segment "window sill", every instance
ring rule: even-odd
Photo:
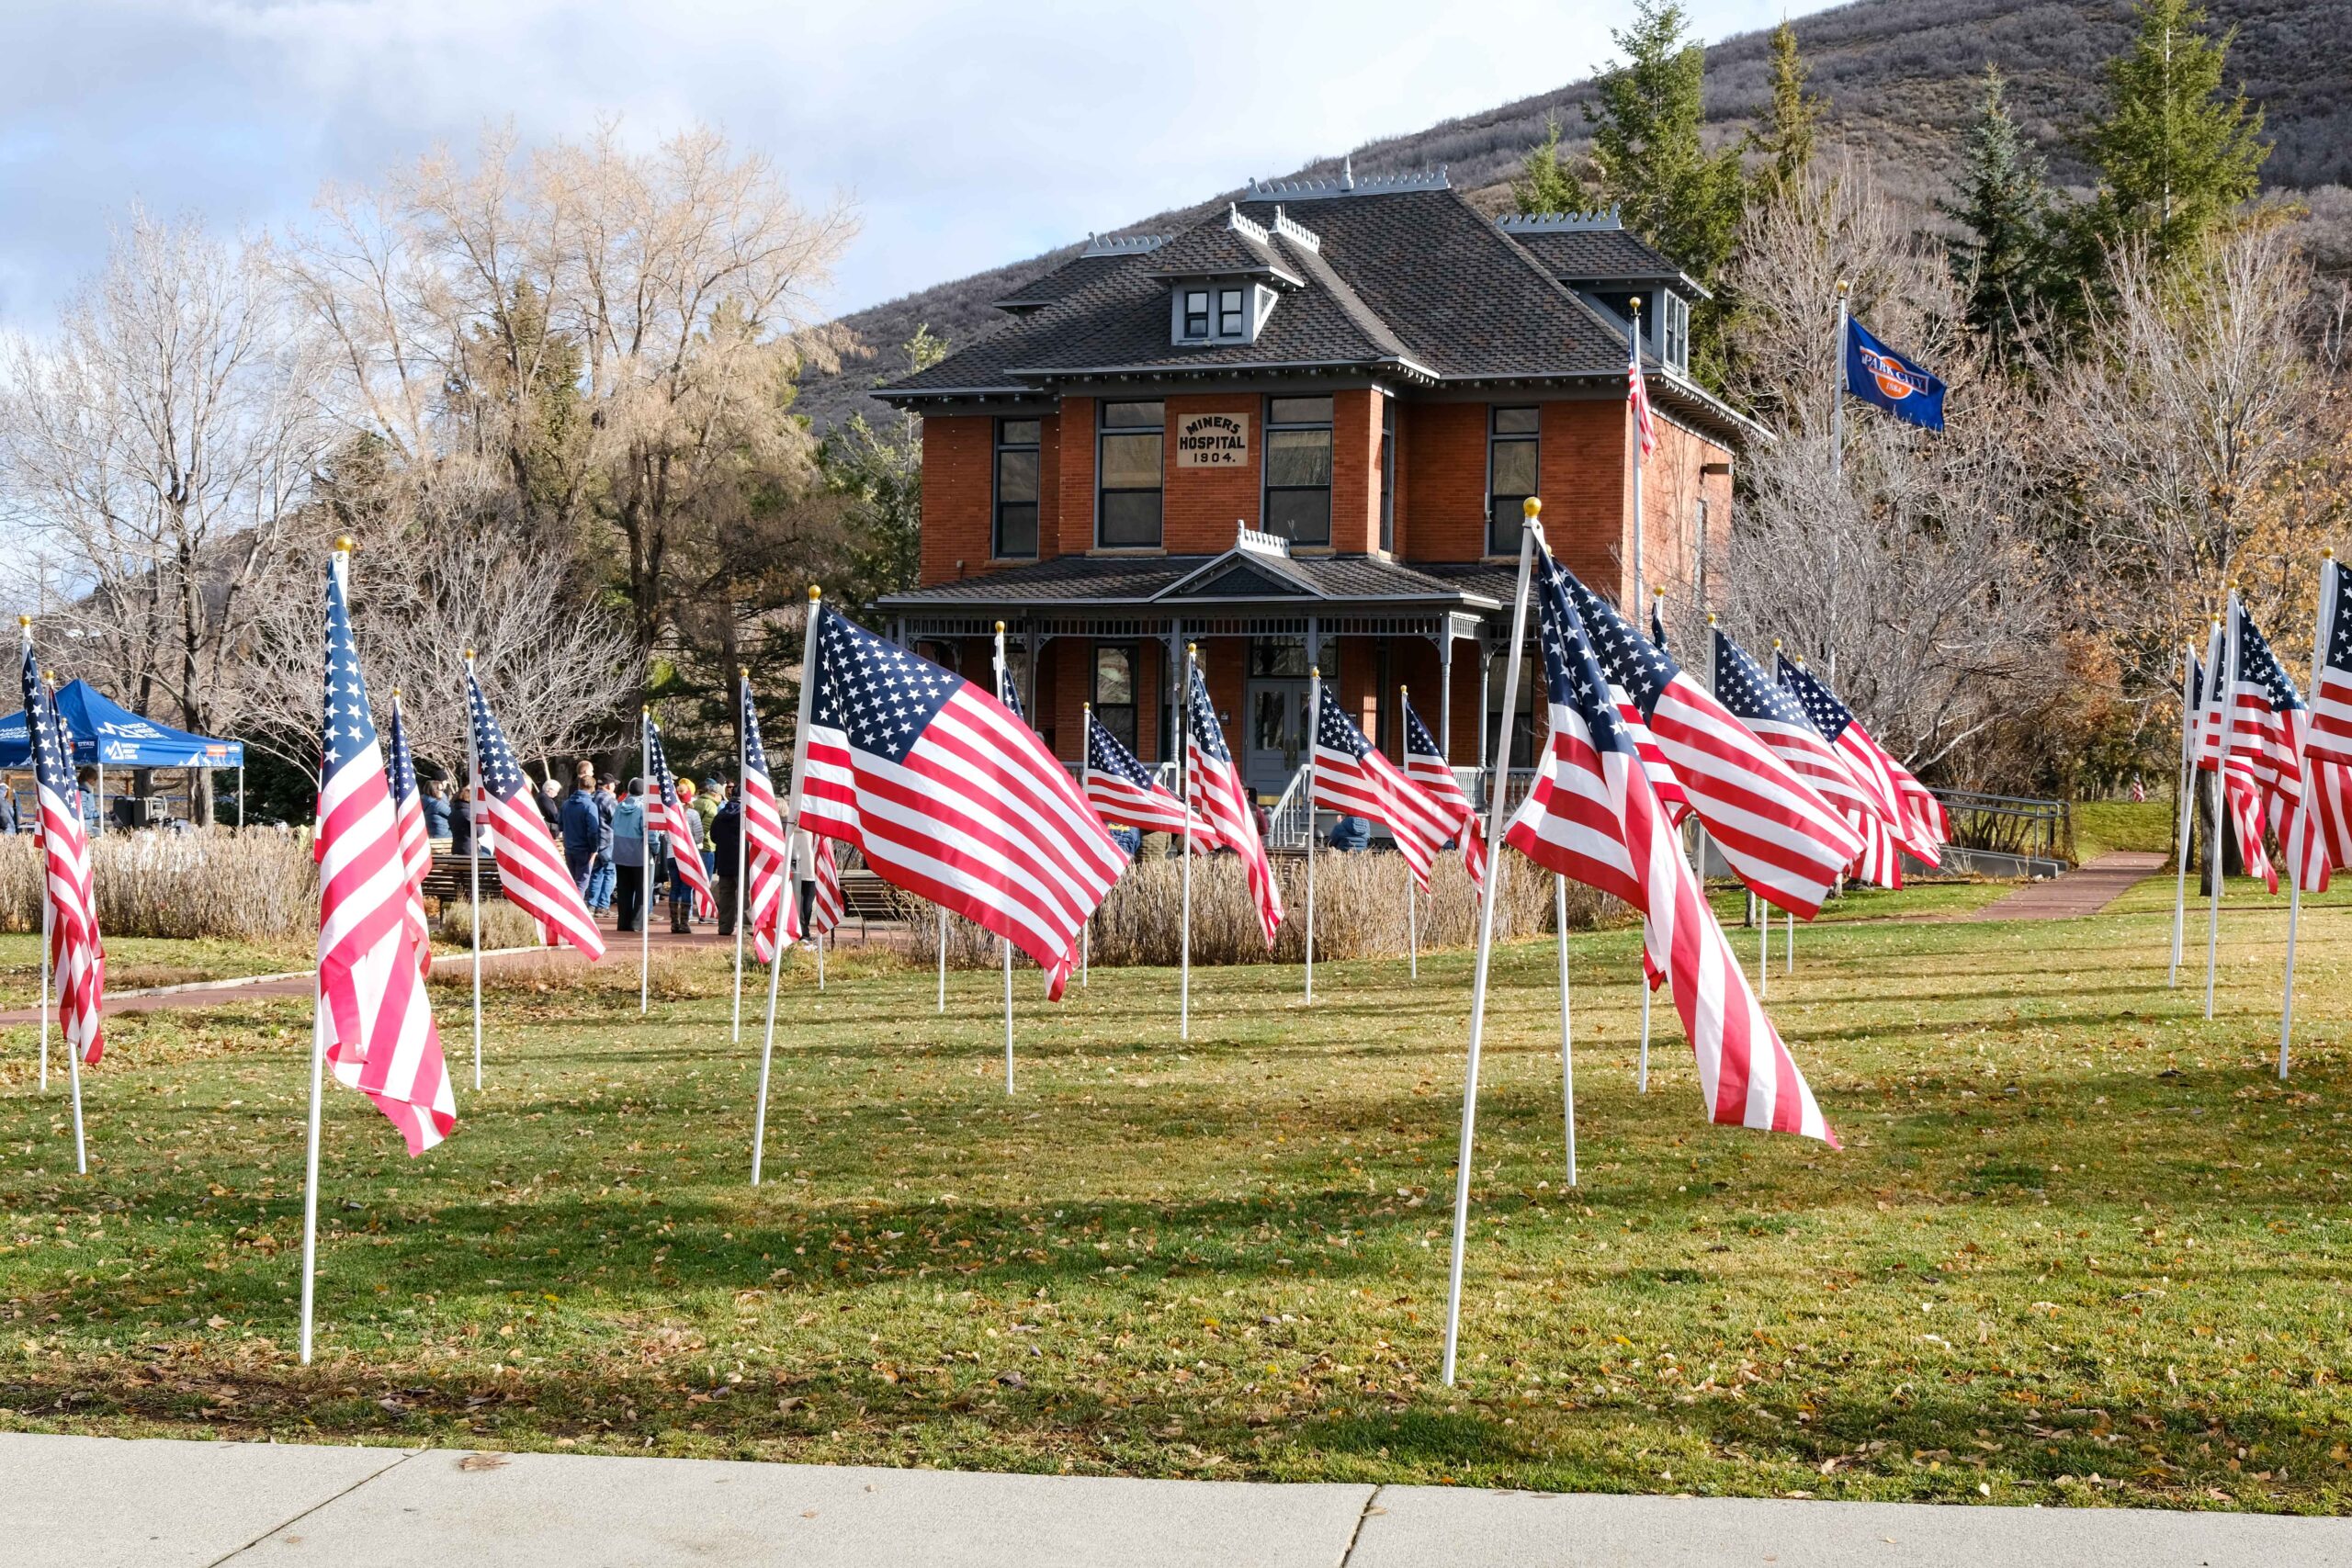
[[[1169,553],[1164,547],[1111,547],[1098,546],[1089,548],[1085,553],[1090,557],[1117,557],[1144,558],[1165,557]]]
[[[1033,553],[1026,555],[992,555],[988,561],[989,566],[1003,566],[1034,564],[1042,558]]]

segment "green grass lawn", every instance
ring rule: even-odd
[[[513,1447],[1159,1475],[1439,1482],[1548,1488],[2335,1511],[2352,1495],[2348,1081],[2352,907],[2333,896],[2307,907],[2295,1077],[2273,1077],[2280,906],[2238,888],[2225,919],[2218,1020],[2202,1021],[2195,972],[2165,988],[2171,886],[2148,884],[2120,914],[2063,924],[1831,922],[1799,937],[1796,973],[1772,976],[1770,1006],[1846,1148],[1702,1124],[1688,1052],[1663,1006],[1648,1095],[1635,1093],[1635,933],[1616,930],[1574,940],[1581,1188],[1564,1190],[1557,1014],[1548,941],[1499,953],[1481,1103],[1461,1386],[1437,1382],[1469,958],[1318,965],[1317,1007],[1301,1008],[1295,968],[1199,972],[1193,1040],[1177,1042],[1172,974],[1104,971],[1057,1009],[1020,973],[1019,1095],[1003,1093],[996,975],[956,974],[941,1019],[928,974],[844,955],[820,998],[799,965],[786,977],[764,1187],[746,1184],[757,1041],[730,1043],[718,963],[671,972],[645,1021],[626,964],[582,987],[518,974],[492,992],[484,1093],[461,1092],[458,1134],[417,1162],[356,1094],[327,1102],[318,1364],[295,1364],[307,1009],[255,1004],[118,1021],[87,1091],[93,1175],[76,1179],[62,1094],[35,1095],[27,1028],[0,1037],[0,1424],[26,1428]],[[436,993],[453,1066],[467,1050],[462,992]]]
[[[106,938],[107,990],[116,992],[209,980],[298,971],[311,968],[314,959],[310,946],[257,944],[221,939],[187,940],[109,936]],[[34,1007],[40,998],[41,942],[37,934],[0,935],[0,1010]]]
[[[2085,863],[2111,850],[2142,851],[2170,854],[2174,849],[2177,828],[2169,798],[2154,798],[2143,803],[2118,801],[2075,803],[2071,808],[2078,858]]]

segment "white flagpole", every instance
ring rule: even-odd
[[[2290,857],[2290,920],[2285,956],[2278,1074],[2282,1082],[2288,1077],[2293,1010],[2296,953],[2300,912],[2300,855]],[[2315,695],[2326,657],[2326,639],[2332,620],[2334,580],[2332,547],[2323,550],[2314,637],[2313,661],[2309,691]],[[2305,843],[2317,829],[2317,823],[2308,806],[2313,784],[2308,761],[2303,762],[2305,797],[2298,808],[2304,816],[2299,838]],[[2307,742],[2309,714],[2305,713],[2305,736],[2300,739]]]
[[[1082,705],[1080,781],[1081,799],[1090,799],[1091,716],[1091,702]],[[1091,953],[1091,931],[1093,916],[1091,912],[1081,926],[1080,959],[1080,977],[1082,989],[1090,985]],[[1142,837],[1138,833],[1138,853]]]
[[[640,909],[640,1017],[650,1011],[650,934],[653,915],[653,880],[655,869],[650,849],[653,803],[660,798],[659,786],[651,773],[650,757],[651,736],[650,708],[640,708],[640,808],[642,859]]]
[[[1846,390],[1847,344],[1849,333],[1849,282],[1841,278],[1837,285],[1837,326],[1834,345],[1834,379],[1830,424],[1833,479],[1842,476],[1843,400]]]
[[[2175,806],[2177,820],[2177,879],[2168,987],[2177,987],[2183,954],[2188,862],[2195,812],[2193,797],[2198,778],[2195,757],[2195,740],[2199,711],[2191,688],[2195,664],[2194,647],[2184,649],[2182,671],[2182,757],[2176,777]]]
[[[1566,919],[1566,876],[1555,873],[1555,921],[1559,982],[1566,1185],[1573,1187],[1578,1183],[1572,1046],[1572,1015]]]
[[[1645,964],[1640,979],[1642,1010],[1637,1077],[1637,1092],[1645,1094],[1651,1037],[1652,992]]]
[[[49,1047],[51,984],[50,939],[53,919],[44,866],[41,874],[42,920],[40,944],[41,971],[40,1024],[40,1089],[44,1095],[48,1089],[50,1051]]]
[[[1770,940],[1771,929],[1771,916],[1770,906],[1759,897],[1755,897],[1754,902],[1759,917],[1758,921],[1759,935],[1758,998],[1769,998],[1770,957]]]
[[[313,1037],[307,1122],[302,1265],[300,1314],[299,1360],[308,1366],[312,1357],[314,1317],[314,1286],[323,1066],[328,1025],[322,994],[314,985]],[[339,585],[345,578],[350,540],[339,536],[330,570]],[[470,699],[467,706],[469,734],[472,732]],[[479,827],[476,823],[476,845],[479,849]],[[470,671],[470,649],[466,661]]]
[[[1418,886],[1408,874],[1408,977],[1418,979]],[[1409,705],[1408,689],[1400,683],[1398,690],[1400,708]]]
[[[943,905],[937,910],[937,1011],[944,1015],[946,986],[946,951],[948,940],[948,915]]]
[[[1185,668],[1178,710],[1180,717],[1179,795],[1183,808],[1183,831],[1181,875],[1182,881],[1180,956],[1180,1040],[1189,1040],[1189,995],[1193,861],[1193,815],[1190,804],[1191,763],[1190,707],[1197,644],[1186,644]]]
[[[1313,998],[1313,976],[1316,901],[1316,827],[1314,744],[1320,716],[1320,687],[1319,666],[1310,666],[1310,701],[1306,772],[1306,806],[1307,820],[1307,897],[1305,953],[1305,1001],[1311,1005]]]
[[[784,940],[785,919],[780,909],[772,953],[765,1023],[759,1075],[751,1175],[751,1185],[760,1185],[779,981],[786,944]],[[797,834],[787,833],[786,857],[782,874],[781,897],[787,899],[797,897],[792,872],[798,847]]]
[[[2214,711],[2218,750],[2212,780],[2209,885],[2210,892],[2209,942],[2204,1015],[2209,1021],[2213,1017],[2218,949],[2218,932],[2223,878],[2223,783],[2230,749],[2229,705],[2220,697],[2223,682],[2232,678],[2227,667],[2234,661],[2229,647],[2235,622],[2236,595],[2233,588],[2228,597],[2229,629],[2217,618],[2209,636],[2208,706]]]
[[[1014,1091],[1014,1034],[1012,961],[1009,938],[1000,937],[1004,998],[1005,1077],[1006,1093],[1011,1096]],[[1005,624],[1000,620],[995,625],[994,669],[998,699],[1003,702],[1010,682],[1005,647]]]
[[[1477,1083],[1492,951],[1493,919],[1498,892],[1506,874],[1503,836],[1510,734],[1526,622],[1527,593],[1540,501],[1530,496],[1524,502],[1519,567],[1493,773],[1489,776],[1489,862],[1486,886],[1481,897],[1471,1018],[1465,1064],[1465,1086],[1457,1157],[1456,1184],[1442,1377],[1449,1387],[1454,1382],[1474,1144]]]
[[[1792,912],[1785,912],[1786,922],[1783,933],[1783,975],[1793,975],[1793,944],[1796,918]]]
[[[472,1012],[473,1088],[479,1093],[482,1081],[481,927],[479,869],[483,845],[484,827],[478,731],[473,717],[474,653],[470,648],[463,652],[468,682],[466,705],[469,787],[467,807],[469,821],[469,880]]]
[[[818,985],[820,994],[826,987],[825,964],[826,933],[817,933],[812,936],[812,944],[815,952]]]
[[[82,1094],[78,1070],[81,1055],[71,1037],[64,1030],[60,1017],[60,1037],[67,1061],[72,1105],[75,1150],[78,1174],[87,1176],[87,1167],[84,1123]]]
[[[739,764],[736,795],[738,815],[735,887],[735,946],[734,958],[732,1040],[741,1041],[744,938],[745,884],[749,855],[748,835],[744,832],[744,782],[748,761],[748,732],[743,724],[743,716],[749,706],[748,667],[739,669]]]

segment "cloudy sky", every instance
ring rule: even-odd
[[[38,332],[103,251],[109,225],[134,200],[166,215],[194,210],[220,227],[279,230],[300,221],[323,180],[368,180],[440,141],[468,144],[485,124],[509,122],[531,139],[577,134],[607,115],[645,141],[700,119],[772,154],[807,198],[850,195],[865,223],[826,302],[842,311],[1046,248],[1352,145],[1566,84],[1604,62],[1633,0],[1435,6],[1390,0],[1182,6],[916,1],[814,5],[780,0],[0,0],[0,325]],[[1701,37],[1719,38],[1818,6],[1819,0],[1684,0]]]

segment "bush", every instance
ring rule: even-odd
[[[484,951],[540,945],[540,934],[536,920],[518,906],[501,898],[481,907],[481,942]],[[431,922],[431,935],[435,942],[470,948],[472,942],[472,904],[467,900],[456,899],[443,903],[438,916]]]
[[[187,832],[109,832],[93,840],[93,871],[102,933],[123,936],[229,939],[262,942],[299,941],[314,936],[317,928],[318,884],[308,835],[254,829],[242,833],[215,829]],[[40,859],[32,835],[0,839],[0,930],[33,931],[40,927]]]
[[[1195,860],[1193,891],[1193,962],[1204,964],[1302,962],[1305,943],[1306,865],[1303,856],[1283,856],[1273,862],[1288,916],[1269,953],[1240,860],[1227,853]],[[1317,955],[1333,960],[1407,954],[1408,941],[1407,889],[1412,886],[1408,868],[1396,853],[1318,854],[1317,862]],[[1180,962],[1182,874],[1178,861],[1159,854],[1155,838],[1107,897],[1092,921],[1091,963],[1098,965],[1174,965]],[[1471,946],[1476,936],[1477,897],[1456,852],[1442,854],[1418,911],[1420,949]],[[1516,939],[1552,929],[1553,879],[1513,852],[1495,920],[1497,941]],[[968,921],[948,920],[948,964],[961,969],[999,964],[999,939]],[[937,908],[928,902],[894,890],[893,899],[910,924],[913,958],[924,964],[937,962]],[[1621,906],[1573,883],[1568,890],[1570,929],[1587,927],[1623,913]]]

